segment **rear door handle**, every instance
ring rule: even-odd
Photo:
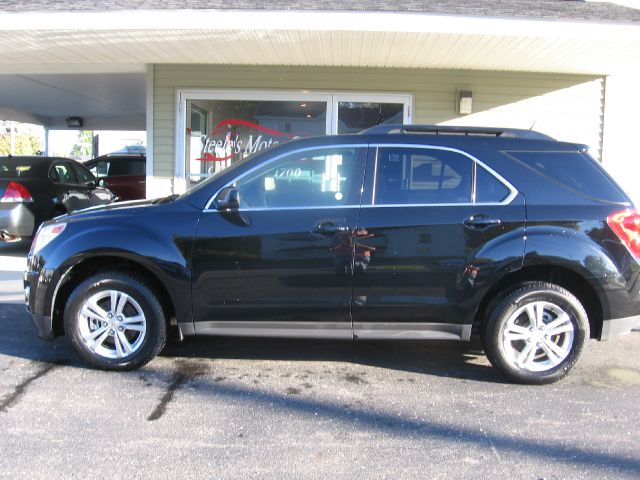
[[[490,218],[484,215],[480,214],[481,215],[474,215],[466,218],[463,221],[464,226],[472,229],[476,229],[480,230],[488,228],[492,226],[498,225],[502,224],[500,219]]]

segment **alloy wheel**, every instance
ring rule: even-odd
[[[147,320],[139,303],[131,296],[121,291],[115,290],[103,290],[92,295],[83,302],[78,314],[78,327],[81,338],[87,348],[103,358],[116,359],[122,359],[132,356],[141,348],[147,333]]]
[[[502,332],[502,346],[508,361],[519,369],[531,372],[545,372],[558,366],[569,356],[574,342],[575,328],[569,314],[556,304],[545,301],[535,301],[526,304],[515,311],[508,319]]]

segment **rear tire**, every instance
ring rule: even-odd
[[[517,383],[532,384],[548,384],[559,380],[565,376],[576,363],[584,349],[589,335],[589,324],[586,312],[579,300],[567,290],[557,285],[545,282],[526,282],[505,294],[492,308],[483,332],[483,341],[485,352],[491,364],[510,380]]]
[[[103,272],[95,275],[80,283],[72,293],[66,305],[64,317],[65,330],[75,350],[82,359],[93,367],[106,370],[133,370],[147,363],[157,355],[165,345],[167,328],[164,313],[156,294],[142,279],[119,272]]]

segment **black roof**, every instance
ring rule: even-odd
[[[253,10],[341,11],[410,12],[451,15],[502,17],[556,20],[573,20],[621,23],[640,22],[640,10],[607,2],[589,2],[582,0],[546,0],[536,1],[514,0],[405,0],[401,2],[391,2],[387,0],[316,0],[312,1],[296,0],[236,0],[232,2],[225,0],[62,0],[58,1],[46,0],[0,0],[0,11],[10,12],[61,11],[96,11],[186,9]]]

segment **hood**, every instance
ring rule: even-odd
[[[157,203],[158,199],[146,200],[148,199],[112,203],[111,204],[95,206],[73,212],[56,218],[72,222],[97,217],[128,215],[139,215],[144,213],[152,206]]]

